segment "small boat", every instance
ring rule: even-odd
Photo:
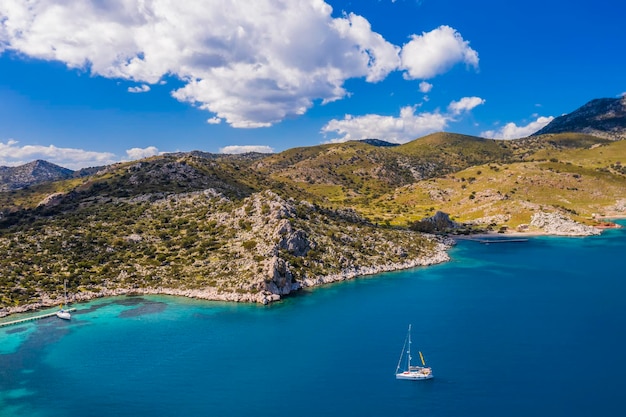
[[[408,331],[395,374],[396,374],[396,379],[415,380],[424,380],[433,378],[432,368],[426,366],[424,358],[421,352],[419,352],[422,365],[423,366],[411,365],[411,325],[409,325]],[[405,354],[406,354],[406,370],[401,370],[401,368]]]
[[[56,313],[56,316],[61,319],[68,320],[72,319],[71,318],[71,314],[69,310],[67,308],[67,292],[66,285],[67,281],[65,279],[64,281],[64,300],[65,300],[64,304],[60,306],[60,310]]]

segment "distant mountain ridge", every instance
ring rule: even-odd
[[[350,147],[350,143],[371,145],[370,149],[393,150],[393,154],[370,153],[364,150],[355,153],[365,156],[376,165],[382,181],[394,186],[403,185],[416,179],[426,178],[480,164],[512,157],[506,141],[496,141],[451,133],[440,132],[420,138],[402,145],[374,138],[351,141],[343,145]],[[626,96],[619,98],[606,98],[594,99],[571,113],[560,116],[525,140],[516,142],[530,152],[549,143],[555,144],[552,139],[541,139],[542,136],[563,133],[580,133],[602,139],[615,140],[626,140]],[[197,151],[169,154],[174,157],[188,156],[205,160],[213,160],[217,164],[229,160],[233,163],[241,163],[259,161],[256,167],[267,174],[267,166],[275,174],[277,170],[294,179],[304,175],[310,181],[330,184],[345,185],[338,179],[329,180],[327,146],[341,146],[339,144],[289,149],[278,154],[263,154],[253,153],[242,155],[213,154]],[[107,167],[96,167],[73,171],[43,160],[37,160],[18,167],[0,167],[0,192],[16,190],[34,185],[72,178],[88,177]],[[358,165],[364,162],[359,155],[345,155],[345,161],[335,161],[342,165]],[[559,147],[574,142],[555,137]],[[539,143],[531,144],[534,138],[539,138]]]
[[[0,167],[0,191],[9,191],[23,188],[32,185],[46,182],[50,182],[67,179],[73,177],[74,171],[43,160],[36,160],[20,166],[12,167]]]
[[[399,144],[386,141],[378,139],[364,139],[357,141],[360,142],[365,143],[373,146],[384,147],[392,147],[399,146]]]
[[[560,116],[556,118],[546,126],[531,136],[568,132],[572,132],[583,133],[606,139],[617,140],[621,140],[626,139],[626,96],[619,98],[606,98],[594,99],[571,113]]]

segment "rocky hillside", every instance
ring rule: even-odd
[[[552,229],[531,221],[534,214],[543,212],[558,213],[582,223],[596,224],[596,218],[603,216],[626,216],[626,165],[622,165],[622,161],[626,161],[626,141],[594,140],[584,136],[560,134],[543,136],[535,138],[542,146],[519,162],[483,164],[440,177],[398,188],[392,193],[381,197],[363,211],[367,217],[387,219],[393,224],[409,224],[433,215],[437,209],[447,213],[456,221],[471,224],[479,228],[532,231],[553,233]],[[569,136],[576,144],[565,145]]]
[[[270,302],[299,289],[362,275],[446,261],[446,246],[438,240],[409,231],[378,227],[366,221],[351,210],[328,209],[302,201],[286,200],[270,191],[254,193],[243,199],[232,199],[212,189],[188,193],[144,194],[133,197],[85,197],[74,210],[51,216],[42,215],[0,232],[0,252],[4,254],[0,261],[0,314],[41,305],[53,305],[59,302],[63,280],[68,280],[69,291],[74,301],[97,296],[136,292],[184,295],[217,300]]]
[[[578,132],[612,140],[621,140],[626,139],[626,96],[619,98],[608,98],[596,99],[589,102],[571,113],[560,116],[556,118],[549,124],[534,134],[538,135],[568,132]]]
[[[16,167],[8,167],[0,166],[0,192],[14,190],[24,188],[36,184],[47,182],[51,182],[69,178],[73,176],[74,171],[67,169],[43,160],[38,160]]]
[[[509,161],[520,157],[524,150],[515,150],[509,142],[500,141],[450,133],[436,133],[399,146],[389,147],[382,147],[359,141],[291,149],[259,160],[251,166],[252,170],[273,181],[300,193],[302,197],[314,199],[339,206],[346,205],[356,207],[369,204],[373,200],[400,187],[422,180],[441,176],[479,164],[498,161]],[[525,150],[524,144],[518,146]]]

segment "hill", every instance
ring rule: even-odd
[[[436,133],[399,146],[391,147],[380,147],[357,141],[292,149],[261,159],[251,167],[273,181],[297,191],[301,197],[339,206],[347,205],[354,208],[369,204],[373,200],[400,187],[425,179],[432,178],[461,170],[477,164],[481,164],[493,161],[508,161],[514,159],[522,151],[516,151],[507,142],[449,133]]]
[[[626,170],[620,162],[626,160],[626,141],[610,141],[578,134],[559,134],[512,141],[509,146],[524,149],[522,161],[490,163],[475,166],[447,175],[399,188],[377,200],[364,214],[369,217],[377,216],[397,224],[407,224],[432,215],[438,210],[448,213],[457,221],[493,229],[506,228],[515,230],[529,224],[533,215],[539,212],[559,212],[582,223],[595,224],[595,217],[626,214]],[[536,150],[530,153],[524,148],[533,144]]]
[[[621,140],[626,139],[626,95],[621,98],[603,98],[593,100],[572,112],[558,117],[546,126],[533,135],[538,135],[569,132],[576,132],[588,134],[603,138],[614,140]]]
[[[30,214],[30,218],[0,231],[0,249],[5,256],[0,260],[0,315],[20,306],[33,307],[58,304],[63,280],[67,280],[72,300],[90,299],[97,296],[133,293],[160,293],[191,296],[217,300],[270,302],[299,289],[362,275],[444,261],[447,257],[444,245],[435,239],[409,231],[379,227],[366,221],[352,211],[327,209],[304,202],[288,201],[269,191],[251,194],[243,199],[229,198],[211,189],[181,193],[143,194],[133,197],[115,197],[85,196],[71,209],[51,214],[40,207]]]

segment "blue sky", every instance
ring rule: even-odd
[[[278,152],[290,148],[351,139],[374,138],[403,143],[438,130],[505,139],[526,136],[549,122],[551,118],[574,110],[594,98],[619,96],[626,92],[626,31],[623,27],[626,3],[613,0],[580,1],[532,0],[513,2],[486,0],[361,0],[357,1],[307,0],[189,0],[184,2],[125,0],[60,1],[56,0],[2,0],[0,7],[0,165],[16,165],[40,158],[74,169],[175,151],[240,152],[248,150]]]

